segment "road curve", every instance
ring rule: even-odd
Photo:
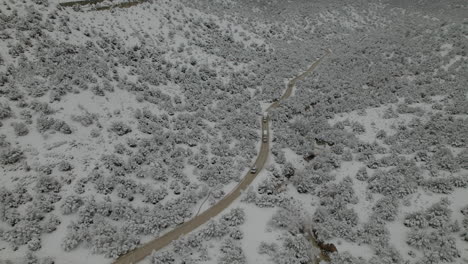
[[[241,195],[241,192],[247,188],[263,168],[269,153],[269,143],[270,139],[269,126],[269,119],[265,122],[262,122],[262,133],[267,130],[267,142],[262,142],[259,153],[254,164],[257,168],[257,173],[252,173],[248,172],[238,185],[228,194],[214,205],[200,214],[188,221],[178,226],[174,229],[159,237],[121,256],[114,261],[113,264],[134,264],[142,260],[153,252],[165,247],[178,238],[189,233],[195,229],[208,221],[213,217],[217,215],[230,205],[235,200]],[[324,57],[330,53],[329,51],[315,62],[303,73],[289,81],[285,92],[280,99],[269,106],[266,111],[268,111],[278,106],[282,100],[286,99],[290,96],[297,81],[302,80],[312,72],[318,65]]]

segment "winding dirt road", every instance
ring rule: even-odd
[[[262,122],[262,133],[267,130],[267,142],[262,142],[261,145],[260,150],[255,162],[257,169],[256,173],[252,173],[248,172],[239,184],[229,193],[217,203],[197,216],[179,226],[160,237],[149,242],[140,247],[133,250],[115,260],[114,264],[134,264],[142,260],[153,252],[165,247],[178,238],[189,233],[195,229],[208,221],[213,217],[217,215],[230,205],[235,200],[240,196],[242,191],[246,189],[252,182],[262,169],[268,157],[270,136],[269,129],[269,119],[265,122]],[[329,51],[315,62],[303,73],[289,81],[285,92],[279,100],[273,103],[267,108],[267,112],[276,107],[284,100],[290,96],[297,81],[302,80],[312,72],[319,64],[323,58],[332,51],[328,50]]]

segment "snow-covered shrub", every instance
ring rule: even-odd
[[[425,228],[428,226],[428,222],[425,216],[424,212],[414,212],[406,215],[404,220],[404,224],[406,227],[410,227]]]
[[[108,154],[110,155],[105,154],[107,155],[102,155],[101,160],[105,168],[107,169],[115,175],[117,176],[121,176],[125,175],[125,166],[124,168],[125,163],[123,159],[118,156],[114,154]]]
[[[396,197],[388,196],[382,198],[376,202],[372,209],[374,213],[372,217],[373,217],[379,220],[388,221],[394,221],[398,212],[398,200]]]
[[[65,134],[69,134],[72,133],[71,129],[68,124],[67,125],[64,121],[55,119],[51,117],[43,116],[41,116],[37,118],[36,125],[39,132],[44,132],[51,129]]]
[[[245,213],[244,209],[240,208],[232,208],[229,213],[223,215],[222,218],[227,224],[229,226],[237,226],[242,225],[245,221]]]
[[[279,252],[278,252],[272,256],[272,261],[279,264],[294,263],[309,263],[313,261],[315,257],[312,253],[312,244],[307,240],[305,236],[301,235],[296,235],[294,236],[289,234],[284,237],[282,246]]]
[[[115,121],[117,122],[113,122],[110,127],[109,130],[115,133],[119,136],[122,136],[131,132],[133,132],[132,131],[131,127],[127,125],[121,121]]]
[[[369,179],[368,189],[375,193],[379,193],[386,196],[391,195],[399,197],[403,197],[415,192],[417,187],[416,183],[412,181],[405,175],[398,172],[393,169],[389,171],[385,171],[377,170]]]
[[[144,197],[143,202],[148,203],[156,204],[165,198],[168,194],[168,192],[166,188],[162,187],[163,188],[155,189],[149,189],[147,188],[144,192]]]
[[[370,221],[363,224],[361,229],[357,232],[358,236],[359,236],[357,240],[370,245],[388,245],[389,237],[389,232],[384,222],[378,222],[374,220],[371,219]]]
[[[39,264],[39,258],[34,254],[30,251],[29,250],[26,254],[22,263],[27,264]]]
[[[365,128],[361,123],[357,122],[352,122],[351,127],[353,132],[358,133],[356,134],[361,134],[365,133]]]
[[[344,161],[351,161],[353,160],[353,156],[350,150],[348,149],[346,149],[341,156],[341,159]]]
[[[23,219],[31,222],[39,222],[44,219],[44,211],[40,209],[43,209],[41,208],[35,207],[34,205],[30,204],[28,204],[25,209],[25,215],[24,213]]]
[[[465,216],[468,216],[468,205],[464,207],[459,211]]]
[[[460,167],[458,163],[456,158],[453,155],[450,149],[446,147],[440,147],[433,155],[430,162],[430,166],[431,166],[433,170],[445,170],[449,171],[453,173],[459,171]]]
[[[33,206],[34,206],[39,210],[44,213],[46,213],[50,212],[55,209],[55,208],[54,204],[60,200],[62,196],[58,193],[52,192],[48,192],[50,193],[39,193],[33,197]]]
[[[321,170],[325,172],[327,172],[331,171],[340,167],[340,165],[339,156],[336,155],[332,153],[326,152],[322,154],[321,154],[311,161],[310,162],[311,167],[315,170]]]
[[[355,204],[359,201],[354,191],[352,179],[348,176],[338,183],[329,183],[321,187],[321,189],[317,191],[317,196],[321,198],[321,204],[326,204],[326,202],[336,200],[342,201],[345,203],[350,203]]]
[[[239,264],[243,264],[247,263],[247,261],[244,253],[240,245],[239,245],[233,240],[229,238],[223,241],[220,248],[221,255],[218,260],[218,263],[223,264],[230,264],[234,263]]]
[[[176,259],[174,255],[171,252],[165,251],[160,253],[155,251],[151,257],[151,264],[170,264],[175,263]]]
[[[116,179],[115,177],[109,176],[101,176],[95,180],[94,181],[94,185],[96,192],[102,194],[107,195],[113,192],[117,184]]]
[[[10,125],[12,125],[16,136],[24,136],[28,134],[29,132],[29,130],[26,124],[22,122],[16,123],[18,122],[15,122]]]
[[[369,177],[367,172],[367,168],[365,167],[361,167],[357,172],[355,178],[358,180],[363,181],[367,181],[368,177]]]
[[[270,221],[269,220],[269,225],[270,225],[276,228],[291,230],[296,233],[297,233],[300,227],[300,217],[299,213],[294,210],[289,210],[285,208],[279,208],[273,215]]]
[[[58,163],[58,170],[63,172],[64,171],[69,171],[73,169],[73,166],[67,161],[62,161]]]
[[[464,149],[458,154],[456,160],[457,158],[458,163],[461,168],[466,169],[468,170],[468,149]]]
[[[227,234],[228,234],[229,230],[227,224],[223,221],[219,222],[213,221],[215,220],[210,220],[205,226],[205,227],[201,232],[205,237],[210,238],[217,238],[222,237]]]
[[[427,209],[425,210],[425,214],[426,218],[428,221],[428,225],[433,228],[441,228],[448,225],[450,222],[450,217],[452,212],[450,208],[449,209],[450,203],[449,199],[444,198],[438,202],[434,204]]]
[[[32,251],[36,251],[40,249],[42,247],[41,242],[41,241],[40,237],[32,237],[30,241],[27,244],[28,249]]]
[[[435,203],[425,210],[408,214],[405,216],[404,225],[410,227],[424,228],[428,226],[433,228],[438,229],[448,226],[450,223],[451,209],[449,208],[450,202],[445,197],[438,202]]]
[[[131,234],[122,229],[119,229],[113,226],[109,223],[102,221],[97,221],[92,224],[88,230],[89,233],[87,242],[90,244],[92,252],[96,254],[102,254],[109,258],[115,258],[135,248],[139,243],[139,241],[134,234]]]
[[[345,252],[336,252],[330,255],[330,264],[364,264],[365,262],[366,261],[360,258],[357,258],[351,255],[352,254],[347,251],[343,251]]]
[[[44,232],[49,233],[55,231],[58,225],[60,225],[61,221],[59,217],[53,214],[50,214],[47,219],[43,222],[41,227]]]
[[[422,186],[426,187],[429,190],[435,193],[448,194],[452,193],[454,189],[454,187],[453,183],[454,183],[451,178],[431,178],[427,179],[422,182]]]
[[[61,206],[62,213],[65,215],[71,214],[77,212],[80,207],[84,204],[84,202],[80,196],[76,195],[70,195],[65,198],[63,203]]]
[[[397,249],[392,246],[386,245],[382,245],[379,244],[375,245],[371,245],[374,249],[376,255],[370,258],[368,263],[371,264],[403,264],[405,263],[400,253]]]
[[[0,120],[2,120],[8,118],[12,116],[12,111],[10,107],[7,103],[1,102],[0,103]]]
[[[0,147],[0,164],[5,165],[14,164],[20,161],[24,156],[23,157],[23,152],[21,149],[8,146],[9,147]]]
[[[38,113],[42,114],[43,115],[49,115],[54,113],[55,111],[55,110],[51,108],[51,107],[48,103],[42,102],[35,100],[33,100],[30,104],[30,108]]]
[[[75,229],[70,228],[70,226],[69,225],[68,230],[61,244],[62,249],[65,251],[70,251],[74,249],[80,244],[83,239],[83,235],[85,234],[81,235],[79,234],[80,230],[79,228],[75,230]]]
[[[406,243],[411,246],[423,251],[424,257],[423,259],[427,259],[432,261],[428,263],[433,263],[452,262],[459,258],[460,258],[460,253],[456,246],[456,242],[455,238],[449,235],[446,231],[442,230],[437,230],[429,232],[418,230],[409,233],[406,239]]]
[[[39,175],[35,186],[36,191],[40,193],[48,193],[50,192],[59,193],[62,186],[62,185],[54,176],[46,175]]]
[[[11,229],[7,231],[5,231],[3,235],[3,239],[8,242],[14,247],[18,247],[26,244],[30,241],[35,237],[39,237],[41,233],[41,229],[39,225],[33,222],[23,220],[18,223]]]
[[[98,117],[97,114],[94,114],[86,112],[85,114],[76,116],[74,115],[73,114],[71,118],[73,121],[80,122],[83,126],[87,127],[93,124],[97,118]]]
[[[386,131],[381,129],[382,130],[379,130],[376,134],[376,138],[381,140],[385,138],[386,138],[387,134]]]
[[[230,237],[235,240],[239,240],[243,239],[244,235],[241,229],[239,228],[234,228],[229,234]]]
[[[101,133],[99,129],[97,128],[93,128],[92,130],[91,128],[90,135],[93,139],[94,138],[99,137]]]

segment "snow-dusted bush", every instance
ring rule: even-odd
[[[61,206],[62,213],[65,215],[71,214],[77,212],[80,207],[84,204],[84,202],[80,196],[76,195],[70,195],[65,198],[63,203]]]
[[[67,161],[62,161],[58,163],[58,167],[57,167],[59,171],[69,171],[73,169],[73,166]]]
[[[387,228],[386,227],[384,222],[378,222],[374,220],[371,219],[370,221],[363,224],[361,229],[357,232],[359,236],[357,240],[370,245],[387,245],[389,240],[389,232]]]
[[[218,263],[223,264],[233,264],[231,263],[242,264],[247,263],[246,257],[240,245],[239,245],[233,240],[229,238],[226,238],[222,243],[220,249],[221,255],[218,260]]]
[[[372,208],[374,213],[372,217],[377,219],[378,220],[389,221],[394,221],[398,212],[398,199],[395,197],[390,196],[386,196],[378,200]]]
[[[449,171],[453,173],[459,171],[460,167],[458,163],[456,158],[453,155],[450,149],[445,147],[440,147],[432,156],[430,163],[431,169],[436,170],[445,170]]]
[[[353,160],[353,156],[350,150],[348,149],[346,149],[341,156],[341,159],[344,161],[351,161]]]
[[[369,181],[368,188],[373,192],[382,194],[386,196],[391,195],[396,196],[400,198],[415,192],[418,185],[409,178],[395,170],[385,171],[378,170],[369,178],[368,183]]]
[[[241,229],[239,228],[234,228],[229,234],[230,237],[235,240],[239,240],[243,239],[244,235]]]
[[[112,123],[109,129],[110,131],[115,133],[119,136],[122,136],[131,132],[132,132],[132,128],[121,121],[117,121]]]
[[[466,148],[460,152],[457,156],[458,165],[462,168],[468,170],[468,149]]]
[[[365,167],[361,167],[357,172],[355,178],[358,180],[363,181],[367,181],[368,177],[369,177],[367,172],[367,168]]]
[[[428,226],[428,222],[425,216],[424,212],[414,212],[406,215],[404,221],[404,225],[408,227],[426,228]]]
[[[300,213],[297,208],[293,206],[292,208],[279,208],[273,215],[270,221],[269,220],[269,225],[270,225],[276,228],[289,230],[290,231],[294,233],[298,233],[302,225],[301,222],[302,221]]]
[[[42,247],[41,242],[41,241],[40,237],[32,237],[30,241],[27,244],[28,249],[32,251],[36,251],[40,249]]]
[[[365,264],[365,260],[360,258],[357,258],[351,255],[352,254],[347,251],[343,251],[345,252],[336,252],[330,255],[330,264]]]
[[[201,232],[205,237],[210,238],[217,238],[222,237],[227,234],[228,234],[229,230],[228,226],[227,225],[224,221],[217,222],[213,220],[210,220],[210,221],[206,223],[205,227]]]
[[[10,107],[7,103],[1,102],[0,103],[0,120],[2,120],[8,118],[12,116],[12,111]]]
[[[245,212],[243,208],[234,208],[230,210],[229,213],[223,215],[222,218],[227,224],[229,226],[237,226],[242,225],[245,221]]]
[[[56,230],[58,225],[60,225],[61,221],[59,217],[53,214],[50,214],[46,220],[42,223],[41,227],[44,232],[48,233],[52,232]]]
[[[13,228],[3,233],[3,239],[11,244],[15,248],[26,244],[31,241],[34,237],[39,237],[41,233],[41,229],[38,224],[33,222],[22,220],[16,224]]]
[[[22,122],[16,123],[18,122],[15,122],[10,125],[12,125],[16,136],[24,136],[28,134],[29,132],[29,130],[26,124]]]
[[[450,202],[445,197],[438,202],[435,203],[425,210],[423,211],[415,212],[405,215],[404,226],[411,227],[424,228],[428,226],[437,229],[445,227],[450,224],[451,209],[449,208]]]
[[[365,128],[361,123],[357,122],[352,122],[351,127],[353,132],[358,133],[356,134],[361,134],[365,133]]]
[[[97,118],[98,117],[97,114],[88,113],[88,112],[82,115],[77,115],[79,116],[72,115],[71,119],[74,121],[79,122],[84,126],[87,127],[93,124]]]
[[[152,257],[151,258],[151,264],[170,264],[175,263],[176,259],[174,255],[170,252],[166,251],[160,253],[158,252],[153,253]]]
[[[450,202],[448,199],[444,198],[440,201],[436,203],[435,203],[425,210],[426,219],[428,220],[428,225],[433,228],[441,228],[448,225],[450,223],[450,219],[452,211],[451,210],[449,206],[450,206]]]
[[[375,255],[370,258],[368,263],[371,264],[403,264],[405,263],[400,253],[395,247],[387,245],[382,245],[376,244],[378,245],[372,245],[375,251]]]
[[[330,183],[326,185],[322,186],[320,190],[318,190],[317,194],[321,199],[321,204],[325,204],[334,200],[339,200],[348,203],[356,204],[359,201],[354,191],[352,179],[348,176],[338,183]]]
[[[442,230],[437,230],[429,232],[418,230],[409,233],[406,239],[406,243],[410,246],[414,247],[423,251],[424,258],[431,261],[428,263],[433,263],[452,262],[459,258],[460,258],[460,253],[456,246],[456,242],[455,238],[449,235],[446,231]]]
[[[30,108],[38,113],[39,113],[43,115],[49,115],[54,113],[55,111],[55,110],[51,108],[51,107],[48,103],[42,102],[36,101],[38,100],[33,100],[30,104]]]
[[[62,186],[62,185],[54,176],[46,175],[39,175],[36,181],[36,183],[35,188],[37,192],[42,193],[48,193],[50,192],[59,193]]]
[[[452,193],[454,189],[454,187],[453,183],[454,183],[451,178],[431,178],[427,179],[422,182],[422,186],[426,187],[429,190],[435,193],[448,194]]]
[[[24,256],[23,263],[26,264],[39,264],[39,258],[34,254],[30,251],[27,251],[26,255]],[[11,263],[6,263],[9,264]]]
[[[464,207],[459,211],[465,216],[468,216],[468,205]]]
[[[72,131],[68,124],[61,120],[55,119],[51,117],[43,116],[41,116],[37,118],[36,123],[37,128],[40,133],[44,132],[51,129],[65,134],[69,134],[73,132]]]
[[[9,147],[0,147],[0,164],[5,165],[14,164],[20,161],[24,156],[23,157],[23,152],[21,149],[8,146]]]
[[[143,202],[148,203],[156,204],[157,203],[164,199],[168,194],[168,192],[166,188],[162,187],[163,188],[155,189],[149,189],[147,188],[144,192],[144,197]]]
[[[340,166],[339,156],[336,155],[332,153],[326,152],[318,156],[310,162],[311,167],[315,170],[321,170],[325,172],[328,172],[335,169],[339,168]]]
[[[283,242],[279,252],[275,252],[271,257],[271,261],[278,264],[295,263],[309,263],[315,260],[315,257],[312,252],[312,245],[306,238],[306,237],[300,234],[296,235],[287,234],[283,238]]]
[[[74,229],[69,226],[66,234],[63,240],[62,241],[61,246],[64,251],[70,251],[74,249],[80,244],[83,239],[83,235],[85,234],[79,234],[80,230],[78,226],[77,229]]]
[[[88,231],[89,235],[87,236],[92,252],[98,254],[102,254],[109,258],[115,258],[135,248],[139,243],[139,239],[137,239],[135,235],[127,232],[123,229],[119,229],[107,222],[103,221],[95,221],[90,227]]]

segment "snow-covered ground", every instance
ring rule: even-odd
[[[149,0],[134,5],[124,1],[103,1],[96,5],[60,6],[61,0],[0,1],[0,263],[111,263],[117,257],[174,228],[213,205],[233,189],[253,163],[260,145],[261,116],[267,106],[284,92],[288,82],[331,48],[332,52],[307,79],[298,82],[290,98],[270,112],[271,152],[266,166],[242,197],[205,225],[145,259],[144,263],[311,263],[319,253],[309,235],[313,233],[317,241],[335,245],[339,252],[323,252],[331,263],[463,263],[468,261],[468,92],[467,22],[460,15],[467,7],[458,1],[445,5],[428,0],[424,5],[395,1],[343,3],[339,1],[276,1],[218,0],[175,1]]]

